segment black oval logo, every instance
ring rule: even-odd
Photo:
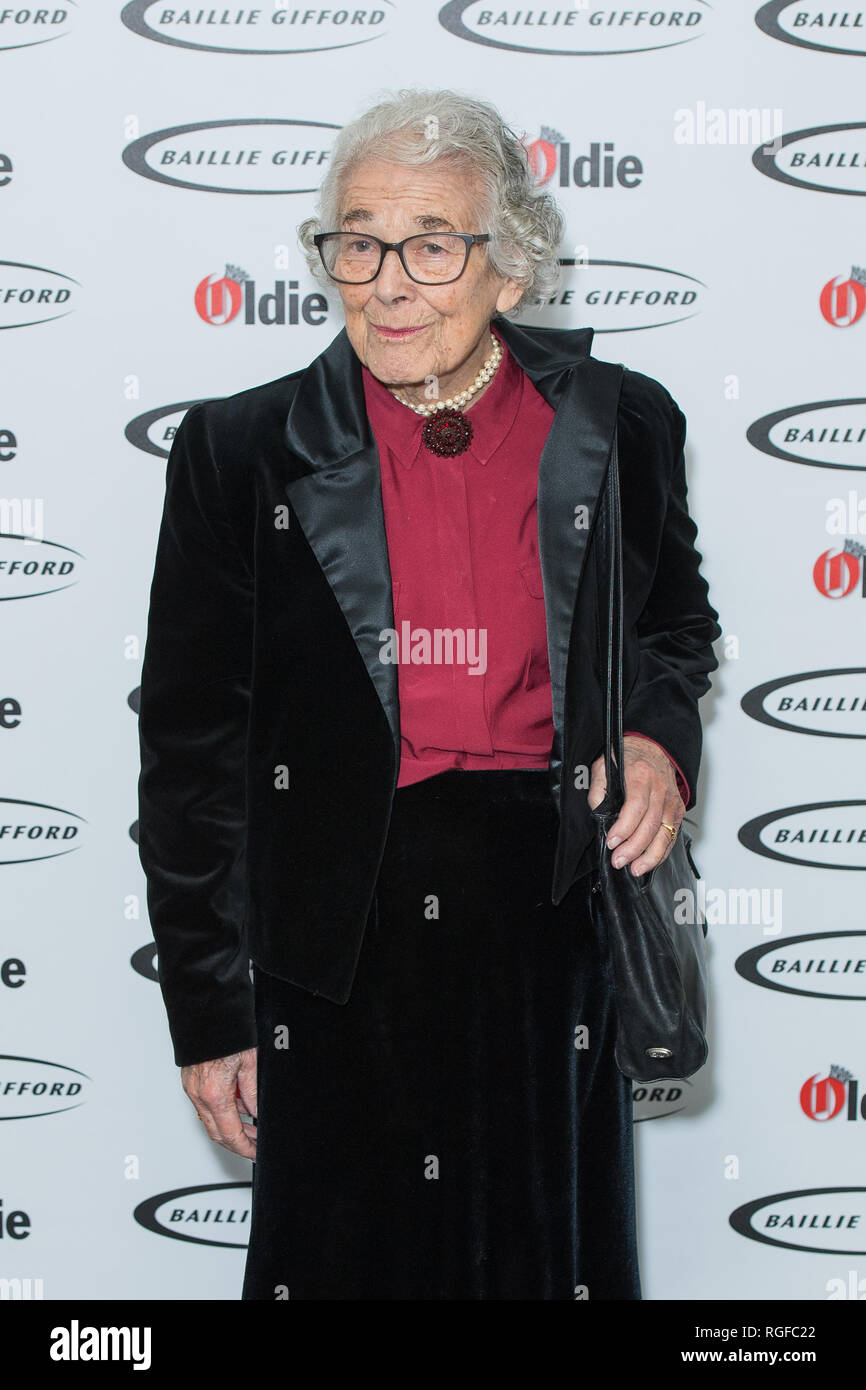
[[[21,534],[0,533],[0,601],[9,601],[43,596],[69,588],[77,583],[76,561],[84,558],[80,552],[61,544]],[[37,546],[45,549],[33,551]]]
[[[225,1182],[182,1188],[158,1194],[138,1204],[132,1215],[140,1225],[156,1234],[188,1242],[227,1248],[244,1248],[248,1243],[251,1203],[251,1182]],[[236,1194],[233,1200],[229,1193]]]
[[[850,18],[850,14],[845,12],[834,12],[829,26],[824,24],[824,12],[818,12],[814,18],[821,20],[821,25],[817,26],[822,37],[831,29],[833,38],[840,42],[828,44],[806,37],[806,33],[813,27],[814,22],[808,9],[804,8],[802,0],[771,0],[760,8],[755,17],[755,23],[763,32],[774,39],[804,48],[828,53],[858,56],[866,56],[866,48],[854,46],[858,42],[863,42],[863,28],[836,28],[832,21],[836,19]],[[790,21],[792,28],[785,28],[781,22],[786,11],[794,11]],[[800,35],[794,31],[800,26],[806,31]]]
[[[175,187],[188,190],[247,195],[309,194],[315,192],[325,158],[330,155],[331,136],[341,128],[333,123],[274,118],[250,118],[193,123],[159,130],[139,137],[122,151],[123,164],[140,176]],[[222,174],[221,182],[214,182],[215,173]]]
[[[574,271],[575,283],[573,287],[563,285],[553,304],[546,300],[534,306],[535,323],[556,326],[559,303],[568,304],[571,296],[580,301],[585,320],[592,323],[595,334],[633,331],[670,326],[696,316],[704,309],[700,294],[708,287],[696,277],[664,267],[616,260],[560,258],[560,266]]]
[[[860,151],[862,139],[846,139],[851,132],[866,132],[866,122],[853,122],[803,129],[778,136],[769,144],[760,146],[753,152],[752,161],[755,168],[768,177],[794,187],[826,193],[866,197],[866,165],[858,160],[853,164],[849,156]],[[841,180],[835,183],[825,181],[834,170]],[[805,150],[791,150],[797,144],[806,144]],[[814,178],[804,176],[806,170],[814,170]]]
[[[866,398],[842,398],[787,407],[763,416],[748,427],[746,437],[755,448],[771,457],[804,465],[849,471],[866,470]],[[835,412],[830,422],[814,422],[810,416],[829,411]],[[783,438],[774,440],[770,435],[781,426],[785,426]],[[797,444],[808,448],[808,454],[797,452],[791,446]]]
[[[487,0],[452,0],[439,11],[439,24],[458,38],[496,49],[547,56],[613,56],[654,51],[680,46],[702,36],[704,21],[709,10],[706,0],[694,0],[695,8],[688,10],[619,11],[608,5],[540,12],[550,17],[539,24],[538,13],[515,6],[491,8]],[[529,27],[530,35],[525,42],[508,41],[502,34],[514,35],[522,26]]]
[[[87,1074],[65,1065],[34,1058],[0,1054],[0,1120],[29,1119],[67,1111],[81,1106],[87,1098],[82,1095],[83,1084],[92,1080]]]
[[[741,697],[741,708],[752,718],[769,726],[808,735],[851,739],[866,738],[866,668],[835,668],[780,677],[756,686]],[[816,682],[820,682],[820,692],[808,688]],[[846,717],[851,725],[845,726]]]
[[[772,859],[803,866],[847,870],[866,870],[866,830],[864,826],[866,801],[857,800],[810,803],[775,810],[754,818],[741,827],[738,833],[739,842],[753,852]],[[824,852],[824,858],[813,857],[820,851]],[[770,830],[775,826],[775,838]]]
[[[126,440],[140,450],[162,459],[167,459],[174,436],[185,413],[193,406],[200,403],[198,399],[159,407],[136,416],[125,427],[124,433]],[[162,426],[155,431],[155,435],[150,434],[155,426]]]
[[[47,7],[22,5],[12,8],[6,8],[4,22],[15,21],[10,26],[9,38],[15,37],[16,42],[3,42],[7,36],[0,27],[0,51],[8,51],[45,44],[68,34],[69,28],[66,22],[69,16],[68,6],[76,7],[77,0],[67,0],[64,6]]]
[[[866,1254],[866,1187],[828,1187],[789,1191],[756,1199],[740,1206],[729,1216],[729,1223],[738,1234],[758,1242],[804,1252],[834,1254]],[[765,1213],[762,1226],[754,1224],[761,1213]]]
[[[735,969],[742,978],[753,984],[788,994],[860,1002],[866,1001],[866,931],[852,930],[824,933],[813,933],[785,938],[759,945],[744,952],[735,962]],[[851,954],[859,948],[852,941],[862,938],[861,955]],[[811,943],[816,944],[819,953],[812,952]],[[836,941],[843,943],[840,947],[833,946]]]
[[[74,292],[69,286],[81,288],[80,283],[68,275],[35,265],[4,260],[0,260],[0,269],[4,282],[4,291],[0,305],[0,329],[18,328],[54,321],[72,313],[77,304],[69,302]]]
[[[157,956],[157,947],[155,942],[151,941],[136,950],[130,959],[130,966],[145,979],[159,983]]]
[[[126,27],[139,36],[177,47],[215,53],[255,56],[319,52],[362,45],[384,36],[388,31],[386,22],[394,12],[393,0],[377,0],[376,6],[360,5],[332,10],[292,9],[288,7],[260,7],[253,10],[174,7],[167,7],[159,0],[129,0],[121,12],[121,20]],[[214,42],[218,34],[225,42]],[[285,46],[290,38],[293,46]]]
[[[72,853],[80,847],[76,842],[82,825],[87,823],[82,817],[61,808],[19,799],[0,797],[0,866],[40,861]],[[49,813],[44,815],[27,814],[32,811]]]

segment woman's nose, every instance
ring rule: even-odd
[[[375,283],[377,292],[383,297],[389,299],[401,294],[405,294],[408,287],[412,287],[414,283],[407,274],[397,252],[390,248],[385,254],[379,273]]]

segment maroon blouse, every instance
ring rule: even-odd
[[[393,590],[395,630],[383,644],[383,658],[397,661],[401,733],[400,787],[449,769],[547,768],[553,735],[552,703],[537,526],[538,464],[555,413],[503,345],[503,359],[488,389],[466,410],[474,431],[469,449],[452,459],[432,455],[421,442],[424,419],[399,402],[364,366],[362,370],[367,409],[380,457],[383,506]],[[688,801],[688,785],[674,762],[680,794]]]

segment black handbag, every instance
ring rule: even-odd
[[[599,595],[607,595],[606,624],[598,622],[598,634],[603,673],[606,665],[605,744],[606,795],[593,812],[597,822],[597,870],[590,892],[590,907],[607,940],[614,980],[617,1016],[616,1063],[623,1075],[640,1082],[691,1077],[707,1060],[705,922],[699,913],[696,886],[697,873],[691,855],[691,838],[682,825],[668,857],[645,875],[634,876],[629,865],[615,870],[605,839],[624,802],[622,679],[623,612],[622,544],[617,442],[615,429],[604,497],[597,523],[600,529],[595,546]]]

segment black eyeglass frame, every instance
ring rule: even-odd
[[[329,277],[337,283],[350,284],[365,284],[373,282],[380,274],[386,253],[392,250],[396,252],[407,275],[413,282],[427,286],[455,283],[465,271],[472,245],[485,243],[491,241],[491,234],[469,234],[449,232],[440,232],[442,236],[456,236],[464,242],[466,248],[463,266],[457,275],[448,280],[424,281],[419,280],[411,273],[404,258],[403,249],[407,241],[422,237],[435,237],[436,233],[415,233],[397,243],[389,243],[368,233],[343,231],[314,234],[313,240],[318,250],[324,268]],[[380,254],[378,266],[375,273],[366,280],[343,280],[333,274],[326,266],[323,249],[323,244],[328,237],[355,235],[378,245]]]

